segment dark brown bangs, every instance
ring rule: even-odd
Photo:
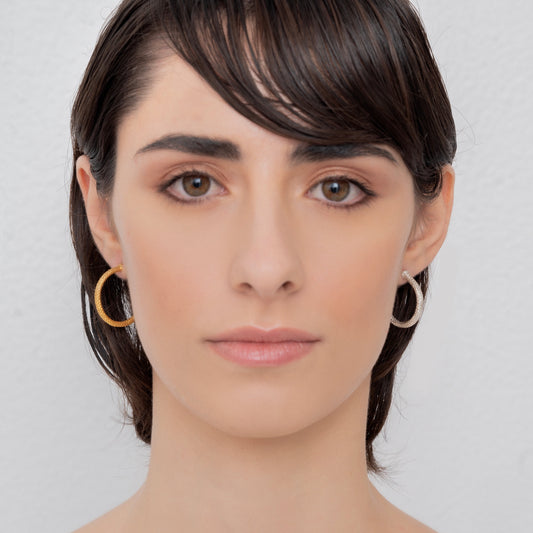
[[[435,169],[451,161],[456,148],[449,146],[445,153],[437,153],[423,143],[433,132],[419,131],[427,125],[424,115],[429,114],[435,98],[447,100],[444,86],[428,87],[428,78],[441,80],[428,50],[417,50],[415,42],[427,40],[413,20],[413,12],[405,2],[405,8],[398,9],[398,3],[381,2],[379,12],[372,2],[328,0],[318,2],[306,0],[226,1],[207,0],[194,2],[167,2],[168,14],[162,21],[174,49],[237,111],[256,123],[278,134],[311,143],[334,144],[345,142],[384,143],[397,149],[412,172],[418,174],[423,170],[415,162],[424,159]],[[415,72],[429,71],[427,79],[421,81]],[[417,39],[408,40],[409,32],[415,32]],[[434,146],[442,149],[442,143],[433,142]],[[453,132],[453,121],[446,129]]]
[[[363,32],[350,30],[341,21],[349,17],[364,26],[369,17],[357,13],[360,9],[351,2],[321,2],[273,0],[260,2],[225,2],[223,7],[217,2],[171,2],[174,20],[167,24],[167,32],[176,50],[231,105],[240,113],[262,126],[282,135],[312,142],[338,143],[362,134],[375,142],[389,140],[373,123],[379,122],[368,107],[368,83],[374,87],[372,92],[380,90],[374,80],[384,77],[383,69],[377,64],[373,77],[362,71],[370,64],[378,62],[356,56],[366,55],[363,35],[370,33],[368,28]],[[335,27],[327,27],[326,20]]]

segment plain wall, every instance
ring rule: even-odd
[[[443,533],[528,533],[533,531],[532,327],[531,312],[533,258],[532,231],[533,166],[530,161],[533,139],[533,3],[527,0],[419,0],[419,6],[454,107],[459,139],[455,207],[448,238],[434,267],[431,294],[418,332],[399,369],[395,401],[386,429],[378,444],[378,457],[391,468],[390,480],[374,482],[393,503]],[[0,531],[18,532],[68,532],[95,518],[133,494],[145,478],[149,449],[135,439],[132,427],[121,428],[120,398],[90,353],[83,334],[79,298],[79,278],[68,233],[69,109],[102,24],[117,3],[109,0],[31,0],[27,2],[2,2],[0,21],[0,302],[1,368],[0,407]]]

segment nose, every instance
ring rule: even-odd
[[[262,300],[269,301],[292,294],[300,289],[303,281],[303,266],[297,250],[297,234],[288,212],[279,202],[249,202],[238,222],[233,236],[235,245],[230,271],[230,282],[233,289],[244,294],[254,294]]]

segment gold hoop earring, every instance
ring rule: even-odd
[[[398,321],[393,315],[391,319],[391,323],[395,326],[401,328],[407,328],[411,327],[418,322],[422,314],[423,308],[424,298],[421,287],[414,278],[410,275],[408,271],[402,271],[402,278],[406,280],[411,286],[414,290],[416,295],[416,306],[415,311],[413,315],[408,321],[402,322]]]
[[[126,320],[122,321],[116,321],[111,319],[104,311],[101,301],[101,292],[104,284],[108,278],[114,274],[123,270],[123,265],[121,264],[116,267],[107,270],[99,279],[95,289],[94,299],[96,310],[101,319],[109,325],[115,327],[125,327],[130,325],[135,321],[133,316]]]

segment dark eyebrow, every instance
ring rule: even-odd
[[[240,151],[237,145],[231,142],[212,138],[186,135],[167,135],[151,143],[137,151],[136,155],[142,153],[158,150],[172,150],[195,154],[232,160],[236,160],[240,158]]]
[[[346,143],[333,145],[304,144],[298,145],[291,155],[291,159],[293,163],[306,162],[319,162],[331,159],[344,159],[365,156],[375,156],[384,158],[398,165],[397,160],[389,150],[370,144]]]
[[[174,150],[193,154],[232,160],[238,160],[242,157],[239,147],[234,143],[230,141],[201,136],[181,135],[166,135],[137,151],[136,155],[158,150]],[[384,158],[398,165],[397,160],[389,150],[370,144],[346,143],[331,145],[324,145],[303,143],[297,146],[290,155],[290,159],[293,164],[308,162],[319,162],[334,159],[345,159],[364,156],[375,156]]]

